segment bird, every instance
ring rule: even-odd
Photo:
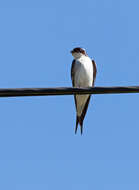
[[[97,69],[95,61],[93,60],[87,55],[86,50],[80,47],[75,47],[71,52],[72,55],[74,59],[73,58],[71,69],[71,74],[72,86],[75,87],[81,88],[82,87],[94,87],[95,79],[96,79]],[[90,100],[91,95],[74,95],[74,98],[76,110],[76,119],[75,134],[77,133],[78,125],[79,123],[80,127],[81,135],[83,134],[83,123],[88,107]]]

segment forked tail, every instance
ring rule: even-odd
[[[80,124],[81,136],[83,133],[83,121],[81,117],[77,116],[76,117],[76,121],[75,134],[77,133],[78,125],[79,124]]]

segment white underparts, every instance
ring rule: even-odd
[[[80,58],[75,60],[76,61],[75,64],[75,72],[74,81],[75,87],[92,87],[93,81],[93,69],[92,60],[87,56],[82,55]],[[76,95],[77,107],[77,115],[80,116],[81,116],[83,110],[87,100],[89,96],[90,95]]]

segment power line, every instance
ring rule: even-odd
[[[0,97],[11,97],[28,96],[45,96],[62,95],[66,95],[83,94],[113,94],[130,93],[139,93],[139,86],[126,86],[124,87],[120,86],[117,86],[113,87],[99,87],[89,88],[91,87],[85,88],[79,88],[65,87],[47,88],[10,88],[0,89]]]

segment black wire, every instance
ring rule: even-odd
[[[61,87],[51,88],[20,88],[0,89],[0,97],[11,97],[28,96],[46,96],[61,95],[65,95],[82,94],[112,94],[129,93],[139,93],[139,86],[130,86],[124,87],[119,86],[115,87],[106,87],[82,88]]]

